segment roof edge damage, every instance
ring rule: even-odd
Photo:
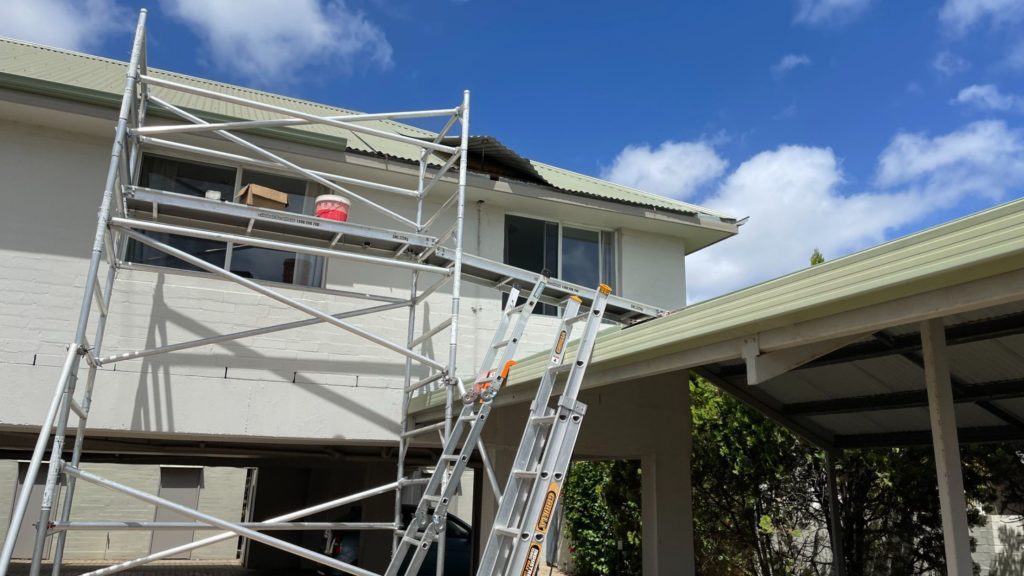
[[[120,102],[127,62],[0,37],[0,44],[7,44],[9,48],[0,53],[0,87],[107,107],[116,107]],[[532,160],[520,155],[493,136],[473,136],[470,143],[471,169],[485,174],[547,187],[563,193],[620,203],[658,212],[680,214],[719,224],[736,225],[735,218],[691,204],[634,189]],[[418,162],[418,152],[414,146],[391,142],[382,147],[380,142],[334,127],[320,125],[265,129],[260,131],[269,137],[330,149],[338,149],[412,163]],[[151,68],[150,75],[268,102],[283,104],[316,114],[344,116],[360,112],[192,76]],[[247,120],[255,112],[235,106],[220,106],[201,99],[193,99],[176,104],[214,121]],[[431,141],[437,135],[427,130],[390,120],[376,121],[376,128]]]

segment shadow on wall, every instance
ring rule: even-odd
[[[999,528],[999,542],[1002,546],[1002,550],[993,556],[989,569],[989,576],[1018,576],[1024,573],[1024,519],[1020,519],[1017,523],[1005,524]]]
[[[345,374],[400,378],[404,373],[404,365],[400,360],[385,362],[327,359],[287,359],[269,356],[262,351],[246,344],[244,340],[237,340],[218,345],[217,352],[207,352],[201,347],[192,351],[143,358],[135,398],[132,429],[174,431],[171,365],[224,368],[224,378],[230,378],[231,367],[264,370],[279,378],[281,385],[296,387],[378,426],[387,429],[396,429],[394,416],[372,410],[369,406],[353,401],[337,391],[335,386],[295,384],[298,372]],[[165,273],[157,275],[153,293],[145,347],[151,348],[168,344],[168,327],[172,325],[188,330],[199,338],[215,336],[222,334],[191,317],[175,310],[166,303],[164,291]],[[288,332],[294,334],[304,330],[300,328]],[[414,367],[414,377],[422,371]]]

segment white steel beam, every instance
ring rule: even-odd
[[[126,230],[126,234],[137,241],[189,263],[199,268],[228,279],[277,301],[306,313],[400,354],[441,371],[446,371],[446,366],[436,361],[341,320],[261,285],[253,281],[216,266],[185,252],[134,231]]]
[[[973,576],[973,569],[967,513],[967,507],[962,474],[954,403],[946,348],[944,324],[942,318],[928,320],[921,323],[921,335],[925,368],[925,376],[939,490],[947,573],[951,576]]]
[[[139,79],[145,84],[160,86],[171,89],[254,108],[278,113],[292,117],[307,120],[312,123],[328,125],[356,132],[368,134],[418,147],[426,148],[451,154],[455,153],[458,148],[443,145],[398,134],[375,129],[326,117],[322,117],[279,106],[274,105],[204,89],[143,74]],[[152,101],[157,99],[151,96]]]

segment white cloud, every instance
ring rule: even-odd
[[[689,198],[703,185],[718,178],[724,173],[728,163],[718,155],[713,146],[706,142],[679,142],[667,141],[652,149],[649,145],[627,146],[618,154],[611,166],[603,169],[601,173],[602,178],[645,191],[679,199]]]
[[[932,61],[932,67],[945,76],[952,76],[970,69],[970,63],[966,60],[946,50],[938,53]]]
[[[995,85],[988,84],[984,85],[971,85],[961,90],[952,103],[968,105],[982,110],[1001,111],[1024,110],[1024,97],[1010,94],[1003,94]]]
[[[843,176],[837,159],[830,149],[784,146],[776,150],[763,152],[746,161],[724,181],[716,193],[701,203],[706,207],[729,214],[751,216],[737,236],[688,257],[688,298],[698,301],[807,267],[812,250],[817,246],[829,259],[884,241],[887,232],[919,217],[924,205],[911,193],[841,195]]]
[[[809,66],[812,62],[808,56],[803,54],[787,54],[771,67],[772,74],[780,78],[789,72],[801,66]]]
[[[892,232],[919,221],[924,217],[973,196],[999,201],[1008,191],[1024,186],[1024,135],[1000,122],[977,122],[945,135],[897,134],[879,158],[879,172],[873,187],[864,191],[847,192],[840,162],[831,149],[795,146],[784,146],[757,154],[740,165],[720,183],[717,189],[699,204],[726,214],[751,217],[737,236],[687,257],[688,300],[698,301],[805,268],[815,246],[830,260],[886,240]]]
[[[925,194],[929,203],[947,206],[967,195],[974,195],[996,200],[1004,196],[1006,191],[1024,184],[1024,136],[1020,131],[1010,129],[1003,121],[979,121],[947,134],[934,137],[919,134],[901,133],[896,136],[880,156],[876,181],[878,186],[910,188]]]
[[[111,34],[131,31],[134,23],[130,12],[118,5],[115,0],[7,0],[3,5],[0,20],[0,35],[27,41],[74,50],[86,50],[97,47]]]
[[[1024,0],[946,0],[939,13],[939,19],[949,32],[955,35],[962,35],[983,20],[989,20],[995,27],[1013,23],[1024,17]]]
[[[795,22],[811,26],[815,26],[831,24],[840,24],[850,21],[863,13],[873,0],[797,0],[797,12],[794,19]]]
[[[392,48],[381,29],[357,11],[349,9],[343,0],[296,0],[289,2],[278,2],[274,0],[249,0],[244,7],[230,0],[166,0],[162,5],[167,13],[182,21],[199,36],[215,65],[262,85],[294,79],[299,71],[312,65],[321,64],[350,71],[359,58],[381,68],[392,66]]]

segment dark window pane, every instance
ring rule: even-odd
[[[563,227],[562,234],[562,270],[561,279],[587,288],[596,287],[600,281],[600,232],[568,227]]]
[[[556,274],[558,269],[558,224],[536,219],[510,215],[506,215],[505,226],[505,263],[527,270],[540,273],[547,268],[552,274]],[[557,307],[540,303],[534,310],[546,315],[557,315]],[[503,296],[503,304],[507,299]]]
[[[145,232],[147,236],[197,257],[219,267],[224,267],[226,248],[225,243],[163,233]],[[131,241],[128,246],[126,260],[134,263],[160,266],[178,269],[198,271],[200,269],[175,257],[135,241]]]
[[[167,191],[197,196],[205,196],[206,191],[213,190],[221,192],[224,199],[230,198],[235,184],[236,172],[234,168],[222,167],[153,156],[148,156],[143,159],[140,181],[141,186]]]
[[[324,258],[315,256],[237,245],[233,247],[231,262],[231,271],[244,277],[307,286],[321,286]],[[288,194],[288,205],[283,210],[294,213],[310,215],[314,213],[314,204],[315,198],[307,197],[305,181],[272,174],[261,173],[247,170],[243,171],[241,186],[257,184]]]
[[[146,155],[143,159],[140,176],[140,185],[160,190],[204,197],[207,190],[218,190],[224,198],[230,198],[234,185],[236,172],[235,168],[229,168]],[[220,267],[224,266],[226,249],[225,243],[161,233],[141,232],[148,236],[191,254]],[[127,246],[126,261],[188,270],[200,270],[194,266],[154,249],[131,240]]]

